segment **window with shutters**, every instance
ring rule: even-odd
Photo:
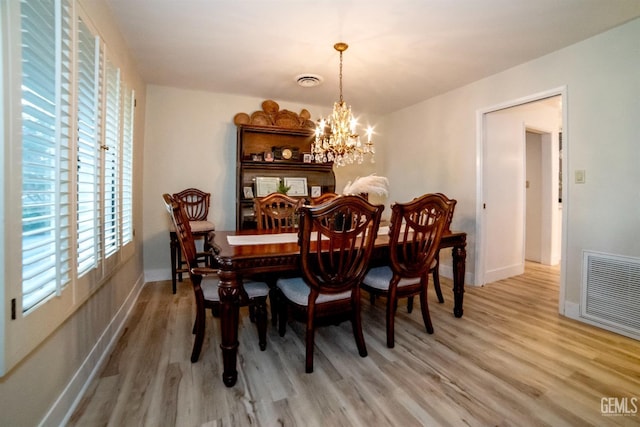
[[[123,246],[133,241],[133,146],[134,104],[135,102],[134,91],[125,86],[123,93],[123,113],[122,134],[121,177],[122,211],[122,229],[121,233]]]
[[[104,245],[105,257],[109,257],[116,253],[120,245],[120,221],[119,202],[120,178],[119,173],[120,165],[119,160],[121,135],[120,130],[121,103],[120,98],[120,70],[107,60],[106,67],[106,81],[105,90],[106,94],[105,113],[105,130],[103,150],[104,159],[103,190],[103,217]]]
[[[0,376],[5,373],[67,318],[124,261],[123,248],[133,248],[133,154],[134,94],[117,63],[108,54],[108,47],[84,17],[76,0],[5,0],[0,3],[2,38],[2,83],[3,103],[1,125],[6,140],[11,141],[0,170],[7,185],[0,204],[4,218],[15,218],[14,227],[6,226],[0,266],[4,266],[4,307],[11,306],[11,319],[0,321],[0,346]]]
[[[76,98],[77,124],[76,168],[77,174],[76,190],[77,258],[78,275],[80,276],[98,267],[100,255],[99,235],[100,229],[99,225],[100,213],[96,208],[99,198],[100,161],[101,113],[101,57],[98,38],[93,35],[81,18],[78,22],[77,59],[77,94]]]

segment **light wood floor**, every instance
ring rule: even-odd
[[[403,305],[396,321],[396,348],[385,347],[384,300],[379,300],[373,307],[363,299],[363,321],[369,357],[359,358],[349,323],[321,328],[316,335],[315,372],[304,374],[304,330],[301,323],[291,324],[283,339],[270,326],[266,352],[259,351],[255,326],[249,322],[246,309],[241,310],[238,384],[232,388],[224,387],[221,380],[221,358],[218,319],[207,316],[207,336],[199,363],[189,362],[192,341],[193,297],[187,281],[179,285],[178,293],[172,296],[170,282],[147,283],[117,347],[73,414],[70,426],[424,426],[452,425],[491,426],[571,426],[640,425],[640,416],[603,416],[600,410],[602,397],[640,398],[640,342],[558,316],[558,270],[528,263],[526,274],[479,288],[466,288],[463,318],[453,318],[450,282],[444,279],[445,304],[438,304],[433,292],[430,296],[430,308],[435,334],[425,334],[418,305],[410,316]]]

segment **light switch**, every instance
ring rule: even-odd
[[[586,179],[585,172],[585,170],[576,170],[575,173],[575,183],[578,184],[584,184]]]

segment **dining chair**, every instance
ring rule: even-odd
[[[303,204],[303,199],[291,197],[281,193],[272,193],[266,196],[254,199],[254,205],[258,230],[267,229],[271,229],[280,231],[288,229],[292,229],[298,224],[295,224],[296,218],[296,211]]]
[[[302,204],[304,199],[291,197],[281,193],[272,193],[262,197],[254,198],[254,207],[257,223],[257,230],[274,230],[278,232],[296,232],[297,210]],[[275,286],[278,276],[270,273],[266,273],[255,277],[256,279],[267,281],[271,290],[270,297],[272,316],[272,325],[276,327],[277,321],[277,295],[275,291]]]
[[[373,295],[386,296],[387,300],[386,313],[386,331],[387,347],[394,348],[394,321],[398,299],[412,296],[419,295],[424,325],[429,334],[433,334],[433,327],[430,318],[427,299],[427,290],[429,274],[439,248],[440,242],[451,207],[439,194],[426,194],[407,203],[393,203],[389,229],[389,265],[371,268],[362,281],[362,288]]]
[[[441,289],[439,275],[439,251],[437,251],[433,262],[430,269],[433,278],[434,288],[439,303],[444,303],[444,298]],[[454,212],[457,200],[448,198],[444,193],[435,193],[433,194],[443,199],[445,203],[450,204],[450,209],[445,223],[444,230],[445,233],[450,231],[450,227]],[[413,296],[408,297],[407,309],[410,314],[412,312],[413,304]]]
[[[317,197],[313,198],[310,199],[310,204],[313,205],[318,205],[334,199],[334,198],[339,196],[339,194],[332,192],[326,192],[321,195]]]
[[[188,269],[194,292],[196,305],[196,316],[193,331],[195,338],[190,362],[195,363],[199,357],[203,343],[205,330],[205,310],[210,308],[214,316],[220,309],[220,300],[218,290],[218,270],[207,266],[201,266],[197,255],[195,243],[184,205],[175,200],[170,194],[164,194],[163,198],[171,216],[176,232],[177,238],[189,268]],[[258,330],[260,350],[266,350],[266,336],[267,318],[266,299],[270,289],[265,282],[244,281],[240,293],[240,306],[249,306],[251,320],[255,322]]]
[[[190,224],[192,234],[195,239],[203,240],[203,252],[208,252],[208,243],[206,237],[208,233],[215,230],[214,224],[208,220],[208,216],[211,194],[195,188],[188,188],[172,195],[173,198],[184,206],[186,217]],[[175,230],[172,223],[170,229],[171,272],[172,278],[172,290],[175,295],[177,281],[181,282],[183,273],[187,272],[186,261],[182,255],[180,246],[178,243]]]
[[[358,196],[341,196],[327,203],[315,206],[305,205],[300,208],[300,230],[299,234],[301,277],[281,278],[277,280],[279,334],[284,337],[289,311],[295,319],[306,322],[306,350],[305,371],[309,373],[313,372],[313,353],[315,328],[326,322],[334,323],[350,318],[358,350],[360,357],[367,357],[367,352],[362,329],[360,313],[360,285],[368,267],[384,206],[372,204]]]

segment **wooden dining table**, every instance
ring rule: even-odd
[[[299,271],[300,251],[297,241],[297,233],[284,233],[271,230],[236,230],[234,231],[215,231],[212,242],[216,252],[214,256],[219,266],[219,279],[221,346],[223,357],[223,382],[228,387],[235,385],[237,378],[236,365],[237,361],[240,288],[243,278],[268,273],[294,273]],[[452,247],[453,276],[454,316],[460,318],[463,314],[463,301],[466,253],[466,232],[445,231],[440,243],[440,249]],[[389,240],[388,233],[381,227],[376,240],[371,261],[372,265],[384,263],[388,260]]]

